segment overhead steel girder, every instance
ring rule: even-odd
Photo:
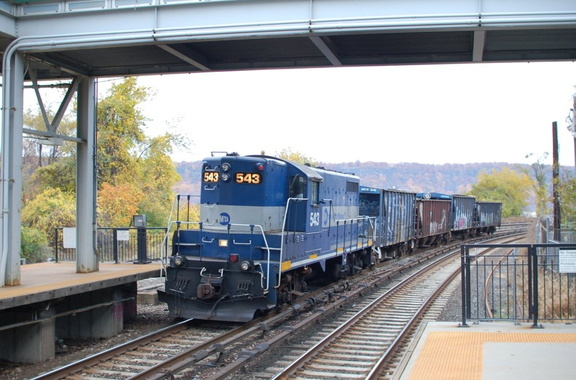
[[[543,25],[548,26],[561,23],[573,24],[575,8],[572,0],[524,1],[478,0],[450,0],[431,2],[427,0],[405,1],[387,1],[357,0],[350,2],[335,0],[293,0],[261,1],[249,0],[211,1],[155,0],[143,1],[110,0],[85,2],[83,7],[73,6],[83,2],[65,1],[45,1],[39,6],[22,5],[15,8],[14,16],[18,18],[18,37],[44,35],[48,29],[52,35],[91,34],[145,30],[204,29],[211,35],[216,36],[218,30],[229,29],[258,31],[273,27],[276,32],[290,31],[293,25],[307,25],[307,30],[317,32],[330,30],[344,32],[361,28],[411,29],[488,27],[511,27]]]
[[[448,0],[441,2],[430,2],[426,0],[376,2],[372,0],[340,1],[336,0],[220,1],[182,1],[152,0],[146,1],[109,0],[85,2],[42,2],[41,6],[19,5],[14,13],[18,21],[18,36],[22,42],[40,42],[32,45],[20,44],[20,51],[32,53],[36,58],[61,66],[68,71],[90,76],[102,76],[276,67],[305,67],[397,63],[424,63],[428,53],[433,63],[470,61],[477,62],[484,60],[486,46],[494,46],[498,53],[500,40],[491,39],[487,33],[545,29],[549,32],[564,28],[576,30],[576,10],[572,0],[554,0],[543,2],[484,0]],[[405,57],[423,56],[406,62],[389,51],[395,49],[387,35],[401,38],[416,33],[424,33],[422,38],[431,37],[430,44],[444,46],[443,51],[407,52]],[[573,59],[573,44],[566,42],[555,47],[560,54],[525,55],[522,51],[512,55],[492,54],[487,58],[491,61],[500,60]],[[528,36],[501,35],[502,42],[510,41],[517,46],[524,44],[531,53],[543,49]],[[261,49],[265,40],[271,41],[270,54],[259,61],[240,58],[248,48]],[[572,33],[560,36],[552,35],[547,38],[557,42],[561,38],[572,41]],[[281,43],[286,56],[278,57],[272,47]],[[380,51],[357,48],[364,41],[369,46],[382,46]],[[209,55],[228,50],[229,60]],[[135,57],[177,57],[144,61]],[[473,45],[470,53],[462,51],[465,44]],[[443,36],[439,38],[440,33],[453,34],[453,41]],[[446,44],[454,44],[452,53],[446,51]],[[474,34],[470,42],[462,40],[468,38],[465,32]],[[101,61],[108,62],[98,65],[90,64]],[[128,51],[128,47],[141,49]],[[413,42],[418,49],[418,40]]]

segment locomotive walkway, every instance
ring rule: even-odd
[[[461,327],[455,322],[430,322],[422,328],[418,337],[410,348],[413,352],[404,364],[405,368],[394,378],[400,380],[430,380],[447,379],[462,380],[466,379],[475,380],[507,380],[513,378],[527,380],[556,379],[554,380],[574,379],[574,357],[576,357],[576,326],[568,324],[544,324],[534,329],[530,323],[519,325],[508,322],[499,322],[471,324],[467,327]]]

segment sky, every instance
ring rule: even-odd
[[[173,152],[173,161],[197,161],[216,151],[274,155],[287,149],[324,163],[367,161],[396,163],[409,162],[433,164],[491,162],[532,163],[548,154],[544,162],[552,163],[552,123],[556,120],[558,127],[561,165],[575,165],[574,139],[567,127],[576,88],[576,62],[559,62],[555,63],[498,63],[297,69],[179,74],[139,77],[138,83],[149,88],[154,95],[141,108],[147,119],[145,130],[150,136],[168,131],[185,135],[191,143],[186,150]],[[104,78],[99,80],[99,90],[105,94],[113,80]]]

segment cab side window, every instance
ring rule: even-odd
[[[315,181],[312,181],[312,185],[311,204],[314,205],[318,205],[319,203],[319,182]]]

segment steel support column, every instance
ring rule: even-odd
[[[83,77],[80,81],[78,92],[78,112],[77,137],[83,141],[77,144],[77,195],[76,200],[77,236],[76,247],[77,251],[76,272],[93,272],[99,270],[99,262],[96,247],[96,219],[95,215],[96,185],[95,167],[96,163],[96,142],[95,135],[96,115],[95,78]]]
[[[2,144],[2,167],[1,178],[2,184],[0,192],[2,210],[1,214],[0,245],[1,249],[0,258],[0,286],[10,286],[19,285],[21,281],[20,274],[21,215],[22,177],[22,144],[24,61],[22,54],[15,53],[5,57],[3,73],[3,88],[2,113],[3,117]]]

